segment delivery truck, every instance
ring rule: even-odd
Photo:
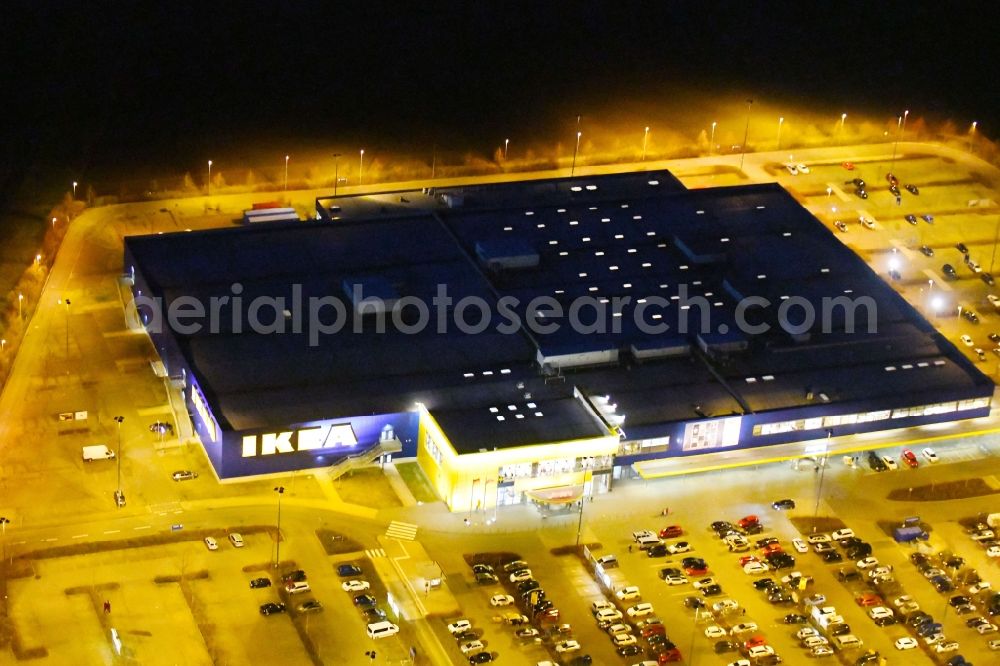
[[[101,444],[102,445],[96,445],[84,446],[82,450],[83,459],[86,463],[95,460],[114,459],[116,454],[105,445]]]

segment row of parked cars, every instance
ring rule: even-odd
[[[301,570],[295,570],[283,574],[281,578],[285,597],[309,592],[310,588],[305,572]],[[266,602],[259,607],[259,612],[263,615],[267,616],[286,612],[287,607],[285,602]],[[317,612],[323,609],[320,602],[312,598],[299,602],[295,608],[296,612],[301,613]],[[250,589],[256,589],[267,588],[273,586],[270,577],[259,577],[250,581]]]

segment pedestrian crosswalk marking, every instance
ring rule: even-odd
[[[385,557],[386,553],[384,549],[379,548],[377,549],[373,549],[365,550],[366,556],[370,559]]]
[[[385,534],[386,537],[405,540],[414,540],[418,529],[418,525],[397,521],[391,521]]]

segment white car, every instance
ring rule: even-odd
[[[699,590],[705,587],[716,584],[718,583],[714,577],[706,577],[708,578],[703,578],[696,581],[693,584],[694,589]]]
[[[502,607],[514,604],[514,598],[510,595],[502,594],[498,594],[491,597],[490,602],[491,606],[496,607]]]
[[[807,542],[811,544],[823,543],[827,543],[831,541],[830,535],[825,533],[818,533],[807,536]]]
[[[527,581],[533,579],[532,573],[530,569],[524,569],[510,574],[509,578],[510,582],[514,583]]]
[[[658,538],[656,534],[650,530],[640,530],[632,532],[633,539],[637,542],[644,538]]]
[[[977,594],[982,591],[991,589],[991,584],[987,581],[982,581],[970,586],[968,589],[968,593],[973,595]]]
[[[873,557],[867,557],[863,559],[856,562],[857,569],[870,569],[876,567],[879,563],[877,559]]]
[[[580,649],[580,644],[575,640],[567,640],[555,644],[555,648],[556,652],[561,653],[566,653],[576,651]]]
[[[1000,309],[1000,300],[997,296],[992,294],[987,294],[987,298],[994,308]]]
[[[782,164],[787,171],[791,175],[797,175],[798,171],[797,166],[791,163]]]
[[[204,538],[204,542],[208,550],[213,551],[218,550],[218,544],[215,538],[209,536]]]
[[[664,580],[665,584],[672,586],[685,584],[689,581],[685,576],[681,575],[668,575]]]
[[[369,590],[370,586],[369,581],[358,580],[350,580],[343,582],[341,586],[343,591],[350,592],[357,592]]]
[[[982,273],[982,268],[975,260],[969,259],[968,264],[969,268],[976,274]]]
[[[860,217],[859,220],[860,224],[865,228],[871,230],[875,230],[875,225],[873,220],[869,218],[864,217]]]
[[[868,613],[870,618],[876,620],[893,617],[893,612],[889,608],[882,606],[877,606],[869,609]]]
[[[684,541],[680,541],[667,546],[668,553],[673,554],[678,554],[683,553],[690,552],[692,549],[689,543]]]
[[[810,173],[809,167],[803,163],[799,163],[795,165],[795,166],[799,173],[806,174]]]
[[[641,617],[652,614],[655,611],[651,603],[641,603],[627,609],[626,613],[630,617]]]
[[[975,344],[972,340],[968,335],[964,335],[958,339],[962,341],[962,344],[966,346],[966,347],[970,347],[974,344]]]
[[[998,631],[998,625],[986,622],[978,625],[974,628],[980,635],[984,635],[994,633]]]
[[[744,622],[746,623],[741,623],[734,626],[730,629],[730,634],[734,636],[757,631],[759,626],[754,622]]]
[[[612,635],[612,641],[616,648],[630,645],[634,645],[638,642],[634,635],[627,633],[620,633]]]
[[[244,541],[242,535],[238,533],[230,533],[228,538],[234,547],[239,548],[244,547]]]
[[[882,460],[888,469],[889,470],[894,470],[898,469],[898,465],[895,459],[889,456],[881,456]]]
[[[745,574],[750,575],[761,575],[769,571],[768,565],[762,562],[748,562],[743,568]]]
[[[734,612],[739,609],[739,605],[734,599],[723,599],[713,604],[712,609],[715,613],[727,613]]]
[[[954,641],[947,641],[936,644],[934,647],[935,653],[942,654],[950,652],[958,651],[960,646],[958,642]]]
[[[801,628],[797,631],[795,635],[799,640],[803,640],[810,637],[819,635],[818,631],[814,627],[806,626]]]
[[[792,544],[796,552],[800,553],[804,553],[808,552],[809,548],[805,541],[797,538],[792,540]]]
[[[639,588],[636,586],[626,586],[615,593],[617,598],[621,600],[630,600],[639,598],[641,596]]]
[[[813,648],[812,647],[810,654],[814,657],[832,656],[835,652],[828,646],[818,646]]]
[[[829,644],[828,639],[822,636],[816,635],[805,638],[802,641],[803,646],[810,649],[816,647]]]
[[[924,448],[921,452],[922,457],[924,457],[926,461],[930,463],[934,463],[938,461],[938,457],[936,453],[933,449],[929,448]]]
[[[474,640],[463,643],[459,646],[462,653],[467,655],[471,653],[478,652],[485,650],[485,645],[479,640]]]
[[[844,528],[833,532],[831,535],[832,540],[839,541],[850,538],[856,536],[852,529],[848,528]]]
[[[989,546],[986,551],[986,555],[989,557],[996,558],[1000,557],[1000,546]]]
[[[727,631],[723,627],[716,625],[711,625],[704,630],[704,634],[706,638],[713,639],[722,638],[727,636]]]
[[[600,600],[593,602],[591,608],[591,612],[596,615],[598,612],[606,610],[614,610],[615,608],[614,604],[604,599],[600,599]]]
[[[452,634],[458,634],[470,630],[472,627],[471,622],[465,619],[462,619],[447,625],[447,630]]]
[[[895,641],[894,645],[897,650],[908,650],[912,649],[917,648],[919,644],[918,644],[917,640],[911,637],[907,636],[908,637],[901,637]]]
[[[765,644],[766,645],[757,645],[750,648],[747,653],[749,658],[756,660],[760,659],[766,656],[773,655],[775,652],[773,647]]]

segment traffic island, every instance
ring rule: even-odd
[[[958,480],[904,488],[896,488],[888,493],[887,498],[891,501],[937,501],[972,498],[1000,493],[1000,488],[993,486],[981,478],[969,478],[971,479]]]

